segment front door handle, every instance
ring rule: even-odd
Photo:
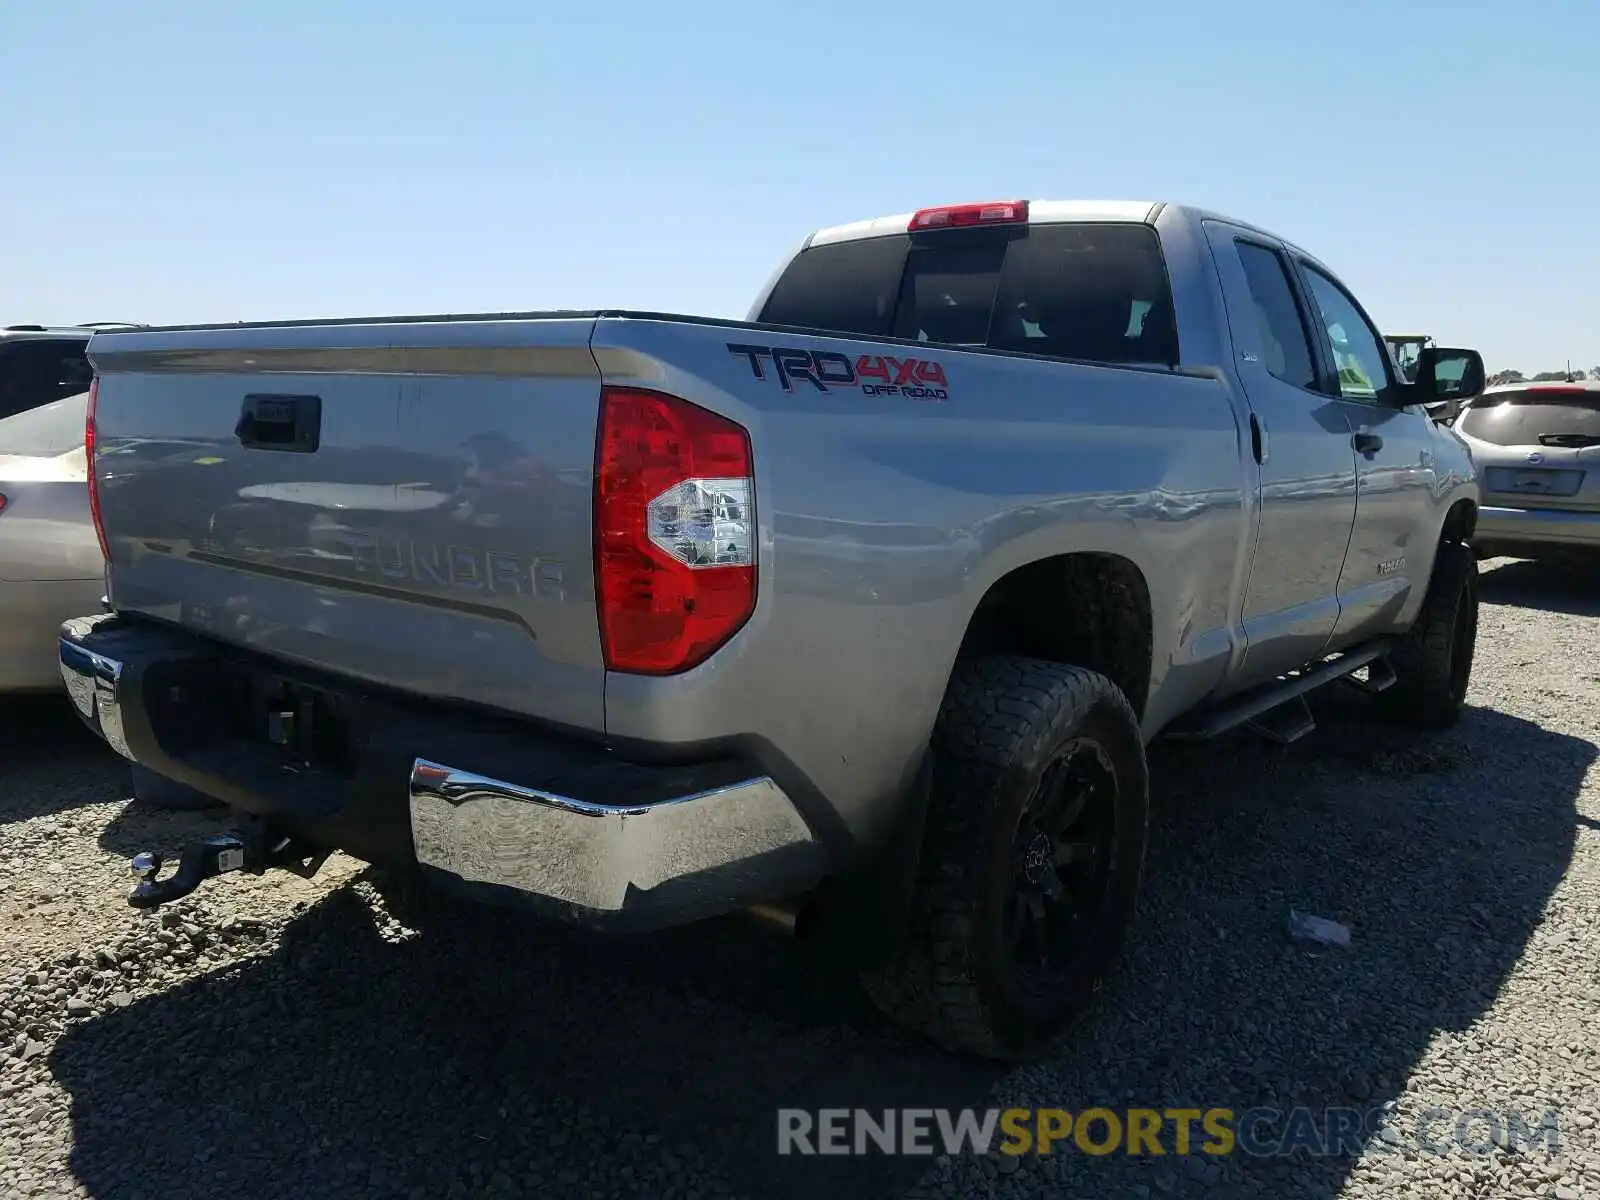
[[[1382,449],[1384,443],[1382,437],[1363,427],[1356,431],[1353,437],[1354,446],[1357,452],[1366,455],[1371,455]]]

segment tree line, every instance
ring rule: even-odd
[[[1542,371],[1530,377],[1515,369],[1502,370],[1490,376],[1488,381],[1489,385],[1497,385],[1533,382],[1577,382],[1587,379],[1600,381],[1600,366],[1594,366],[1587,372],[1576,370]]]

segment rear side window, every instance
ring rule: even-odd
[[[13,341],[0,345],[0,419],[13,416],[51,402],[86,391],[93,377],[93,370],[85,354],[87,340],[41,339],[34,341]]]
[[[780,279],[761,314],[761,321],[862,336],[891,336],[946,345],[979,347],[1113,363],[1177,363],[1178,341],[1170,288],[1157,234],[1143,224],[1082,223],[1039,225],[1024,229],[978,228],[893,236],[820,246],[802,253]]]
[[[1578,448],[1600,445],[1600,391],[1580,388],[1535,388],[1485,395],[1470,404],[1457,422],[1457,429],[1481,441],[1502,446],[1540,446],[1556,448]]]
[[[1317,380],[1310,340],[1303,314],[1292,287],[1285,263],[1280,255],[1264,246],[1240,240],[1235,243],[1255,310],[1254,315],[1263,347],[1264,365],[1275,378],[1303,389],[1315,389]]]

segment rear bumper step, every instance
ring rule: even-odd
[[[758,863],[813,841],[810,831],[782,790],[767,776],[751,778],[705,792],[631,807],[597,804],[480,775],[418,757],[410,772],[409,819],[418,862],[464,881],[541,895],[591,912],[622,912],[634,898],[693,888],[732,869],[759,878]]]
[[[340,848],[376,864],[421,867],[435,881],[487,900],[522,903],[577,924],[632,928],[662,927],[784,898],[813,886],[827,870],[824,847],[774,779],[730,758],[670,767],[621,762],[605,748],[539,727],[374,695],[351,685],[316,681],[318,704],[338,710],[349,751],[322,766],[277,743],[281,730],[264,711],[258,737],[245,697],[264,684],[281,685],[286,666],[254,661],[184,632],[103,615],[64,623],[58,644],[62,678],[78,715],[120,755],[265,820],[307,844]]]

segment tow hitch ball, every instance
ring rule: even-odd
[[[272,832],[263,824],[236,831],[211,835],[189,844],[181,852],[176,872],[164,879],[158,878],[164,862],[160,854],[146,851],[134,856],[130,869],[138,882],[128,896],[128,903],[134,908],[149,909],[191,895],[205,880],[234,871],[258,875],[275,868],[285,869],[306,879],[314,875],[328,857],[329,850],[309,847],[292,837]]]

